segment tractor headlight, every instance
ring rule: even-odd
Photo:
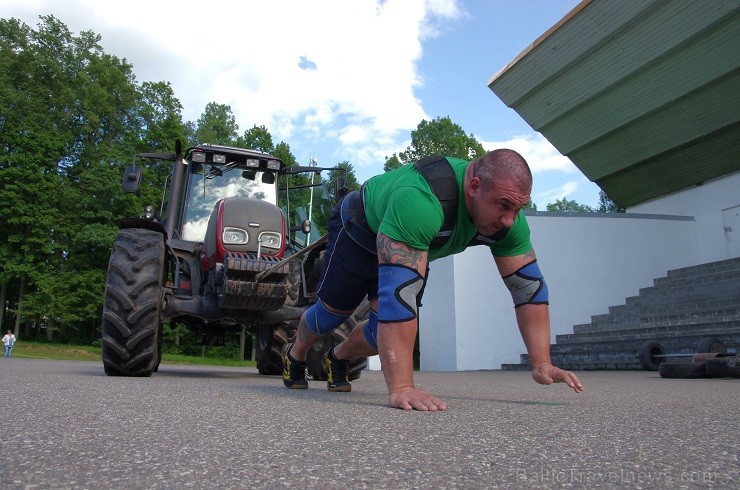
[[[280,234],[273,232],[264,232],[259,235],[259,239],[262,247],[274,249],[280,249],[281,245],[281,238]]]
[[[239,245],[248,243],[248,235],[246,231],[238,228],[227,227],[223,229],[222,240],[224,244]]]

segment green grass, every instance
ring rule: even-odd
[[[16,342],[11,356],[21,358],[29,358],[63,360],[94,361],[102,363],[101,356],[101,348],[92,346],[41,343],[35,342]],[[242,361],[231,359],[170,354],[165,353],[162,360],[163,364],[205,365],[220,366],[255,367],[255,361]]]

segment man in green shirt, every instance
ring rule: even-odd
[[[309,349],[325,334],[342,324],[367,295],[371,305],[369,320],[355,327],[348,338],[328,353],[326,362],[329,391],[351,391],[347,376],[347,360],[379,354],[389,394],[389,406],[409,410],[435,411],[448,409],[446,403],[415,387],[413,381],[413,348],[418,328],[418,311],[430,261],[459,252],[473,245],[489,246],[500,275],[512,295],[520,331],[530,357],[533,379],[540,384],[565,383],[577,393],[584,388],[574,373],[552,366],[550,356],[550,328],[547,286],[537,264],[526,219],[518,212],[530,199],[532,176],[525,159],[513,150],[503,149],[489,152],[472,162],[451,158],[420,161],[369,179],[360,191],[348,194],[337,207],[330,221],[324,272],[317,291],[319,301],[305,312],[300,321],[295,342],[286,344],[283,353],[283,382],[287,388],[306,389],[305,360]],[[432,184],[424,162],[445,173],[439,180],[449,185],[445,191]]]

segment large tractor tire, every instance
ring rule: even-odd
[[[295,337],[299,320],[276,325],[268,325],[260,324],[257,329],[256,364],[259,373],[265,375],[282,375],[282,349],[284,345]],[[346,339],[356,324],[368,318],[369,304],[366,299],[349,319],[342,325],[314,346],[309,352],[307,359],[307,370],[310,377],[316,380],[326,381],[326,374],[323,364],[324,355],[332,348]],[[287,280],[289,287],[285,304],[294,305],[301,300],[301,263],[297,261],[291,264],[291,272]],[[367,367],[367,358],[361,358],[352,361],[350,365],[349,380],[359,379],[361,371]],[[323,250],[315,263],[308,280],[316,283],[323,267]]]
[[[287,322],[281,325],[259,325],[257,330],[256,361],[258,372],[264,375],[282,375],[282,347],[295,337],[297,322],[293,323]],[[328,351],[348,337],[354,326],[367,318],[369,311],[369,302],[365,301],[346,322],[318,343],[310,350],[306,361],[308,374],[312,379],[325,381],[327,377],[323,363],[323,358]],[[362,370],[367,367],[367,358],[363,357],[350,362],[349,380],[359,379]]]
[[[277,326],[264,324],[259,324],[257,328],[255,355],[256,365],[259,373],[263,375],[281,375],[283,367],[281,350],[292,334],[288,329],[286,324],[282,324]]]
[[[263,375],[282,375],[282,347],[294,336],[298,322],[283,322],[277,325],[257,324],[255,358],[258,372]],[[294,306],[300,301],[301,277],[301,261],[296,261],[289,262],[290,272],[286,280],[287,288],[286,305]]]
[[[347,320],[343,324],[311,349],[307,358],[307,370],[312,379],[317,380],[325,381],[327,376],[323,362],[324,357],[330,349],[337,345],[346,339],[354,327],[359,323],[367,319],[370,311],[370,304],[366,298],[363,302]],[[354,380],[360,378],[361,373],[367,366],[367,357],[351,360],[349,370],[349,380]]]
[[[102,356],[105,373],[111,376],[150,376],[158,368],[161,352],[160,344],[161,326],[162,291],[166,267],[164,236],[159,232],[143,229],[124,229],[119,232],[114,242],[109,264],[106,282],[102,329]]]

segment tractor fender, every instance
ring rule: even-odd
[[[119,221],[119,229],[127,229],[136,228],[145,229],[162,233],[166,242],[167,239],[167,233],[165,229],[161,223],[147,219],[143,218],[124,218]]]

